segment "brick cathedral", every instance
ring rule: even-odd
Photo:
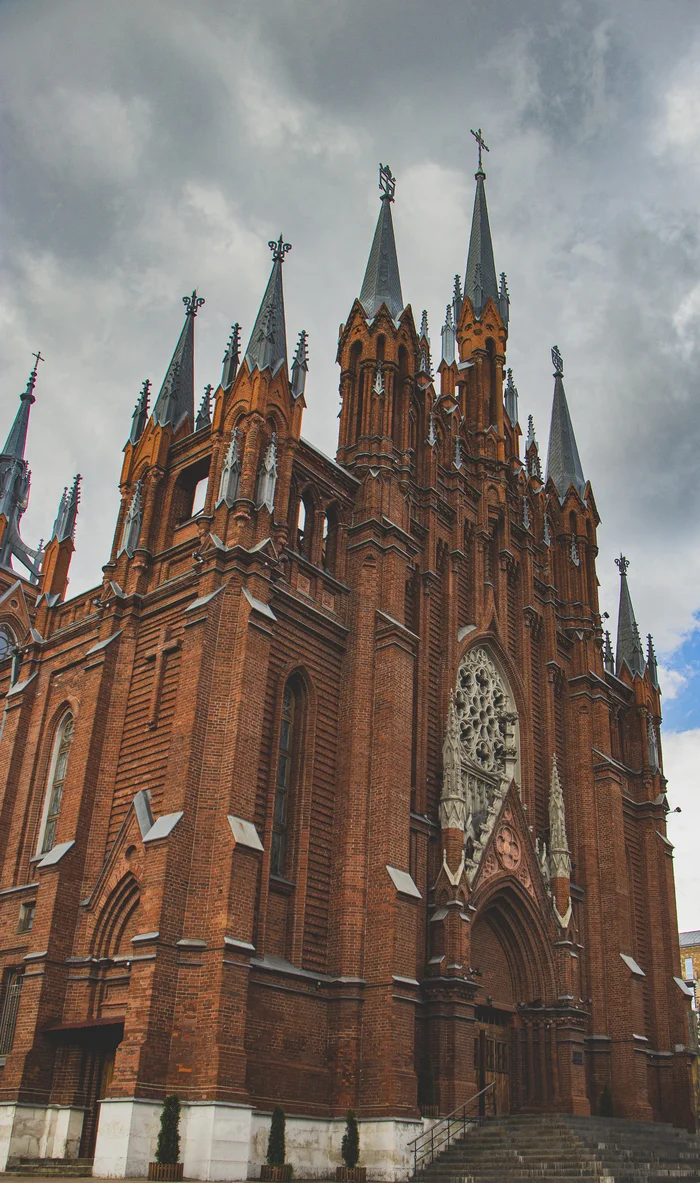
[[[19,530],[30,492],[26,438],[38,375],[34,367],[0,459],[0,1170],[9,1156],[93,1157],[97,1175],[141,1176],[153,1157],[162,1098],[181,1096],[184,1174],[201,1179],[247,1178],[259,1174],[273,1105],[286,1109],[288,1155],[301,1177],[325,1176],[337,1163],[347,1107],[358,1110],[362,1156],[371,1178],[405,1179],[424,1111],[446,1114],[485,1088],[497,1112],[597,1114],[606,1091],[617,1115],[693,1127],[690,1001],[680,973],[673,870],[659,738],[660,694],[652,640],[644,654],[622,558],[616,654],[601,626],[596,575],[598,510],[578,453],[557,348],[547,467],[542,465],[531,417],[523,442],[514,376],[506,366],[510,295],[494,265],[481,147],[464,280],[457,276],[435,356],[426,320],[404,303],[392,218],[395,178],[381,166],[379,216],[361,289],[338,333],[341,409],[335,460],[301,438],[308,353],[303,331],[289,364],[283,293],[287,242],[272,242],[272,270],[245,353],[234,325],[218,385],[195,402],[195,323],[203,298],[187,296],[184,325],[153,408],[144,382],[124,449],[120,510],[101,586],[67,597],[81,479],[65,490],[46,549],[26,546]]]

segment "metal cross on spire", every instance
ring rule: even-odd
[[[292,248],[291,244],[283,242],[283,237],[282,233],[277,241],[270,240],[268,243],[269,248],[272,250],[273,262],[284,262],[285,256]]]
[[[37,370],[39,362],[45,360],[43,356],[41,355],[40,351],[35,352],[37,353],[32,353],[32,356],[36,359],[34,369],[34,373]]]
[[[394,199],[396,179],[393,175],[389,166],[385,165],[380,162],[379,171],[379,187],[382,192],[381,200],[388,199],[391,203]]]
[[[482,150],[490,151],[483,138],[481,127],[478,131],[470,130],[478,145],[478,173],[483,173],[482,156]]]
[[[184,296],[182,299],[186,309],[186,316],[196,316],[200,307],[205,303],[205,299],[197,296],[197,291],[194,289],[191,296]]]
[[[621,553],[619,558],[615,558],[615,564],[617,565],[620,572],[621,576],[625,575],[629,567],[629,562],[625,556]]]
[[[31,354],[36,360],[29,377],[25,394],[25,397],[29,395],[33,396],[33,392],[36,384],[38,366],[39,362],[45,360],[39,351]]]

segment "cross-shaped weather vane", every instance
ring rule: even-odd
[[[379,170],[379,187],[382,192],[382,200],[387,199],[393,202],[395,191],[395,178],[392,174],[389,166],[380,163]]]

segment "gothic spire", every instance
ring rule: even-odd
[[[553,755],[549,803],[550,843],[550,874],[552,879],[569,877],[571,872],[571,862],[566,832],[564,799],[558,771],[556,755]]]
[[[456,334],[452,311],[452,307],[449,303],[446,307],[446,315],[445,322],[441,331],[442,345],[442,360],[448,365],[452,365],[455,360]]]
[[[155,423],[162,426],[169,425],[175,430],[188,415],[192,425],[194,418],[194,322],[199,309],[205,302],[203,298],[199,297],[195,288],[191,295],[182,298],[186,308],[185,322],[153,410],[153,418]]]
[[[475,175],[476,187],[464,288],[464,295],[470,299],[476,316],[480,317],[486,299],[490,296],[499,308],[499,288],[495,268],[485,189],[485,174],[482,164],[482,149],[488,151],[479,129],[478,134],[472,131],[479,148],[479,164]]]
[[[213,386],[209,382],[205,387],[195,424],[195,431],[197,432],[211,426],[212,419],[211,416],[211,397]]]
[[[551,351],[555,380],[547,464],[547,480],[551,477],[556,487],[560,499],[562,503],[572,483],[582,498],[586,485],[566,398],[563,381],[563,362],[559,349],[555,346]]]
[[[381,192],[381,207],[359,299],[369,319],[374,317],[382,303],[386,303],[392,318],[398,319],[404,307],[401,286],[391,210],[395,189],[395,180],[388,165],[380,164],[379,185]]]
[[[615,665],[614,656],[611,643],[610,633],[607,629],[604,634],[603,660],[605,670],[611,674],[615,674]]]
[[[224,390],[228,390],[235,379],[238,368],[240,357],[240,325],[237,321],[231,328],[231,333],[227,345],[225,354],[223,360],[223,367],[221,383]]]
[[[658,670],[657,661],[655,653],[652,635],[648,633],[647,638],[648,645],[647,652],[647,667],[652,685],[655,689],[659,690]]]
[[[505,392],[505,407],[512,425],[515,426],[518,424],[518,392],[513,380],[512,368],[507,370],[507,380]]]
[[[138,442],[145,428],[148,418],[149,396],[151,385],[150,379],[146,379],[143,384],[132,416],[132,424],[129,437],[129,441],[133,446]]]
[[[20,396],[20,404],[13,424],[2,452],[2,456],[23,461],[25,450],[30,411],[31,406],[35,401],[34,389],[36,384],[38,363],[43,359],[39,351],[35,356],[35,364],[28,378],[26,389]]]
[[[80,495],[81,476],[77,473],[70,491],[66,486],[60,500],[57,514],[52,531],[51,540],[55,540],[59,543],[74,538]]]
[[[615,562],[620,572],[621,579],[618,621],[616,661],[616,674],[620,675],[623,663],[627,664],[630,674],[643,676],[645,671],[645,663],[642,645],[629,591],[627,580],[628,561],[622,553]]]
[[[269,368],[274,375],[282,365],[287,363],[287,348],[282,273],[282,267],[286,254],[292,249],[290,244],[285,242],[282,234],[279,239],[268,243],[273,255],[273,264],[270,276],[250,338],[245,357],[251,372],[257,367],[261,372]]]
[[[306,375],[308,371],[308,335],[305,329],[300,331],[296,350],[291,369],[291,385],[292,393],[295,400],[305,393]]]

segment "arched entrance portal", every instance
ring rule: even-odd
[[[557,1064],[556,1027],[550,1007],[553,998],[554,974],[548,943],[533,910],[515,883],[501,886],[478,910],[471,932],[471,961],[478,972],[479,990],[475,997],[474,1065],[476,1082],[480,1090],[493,1082],[497,1113],[523,1112],[552,1108],[559,1093]]]

